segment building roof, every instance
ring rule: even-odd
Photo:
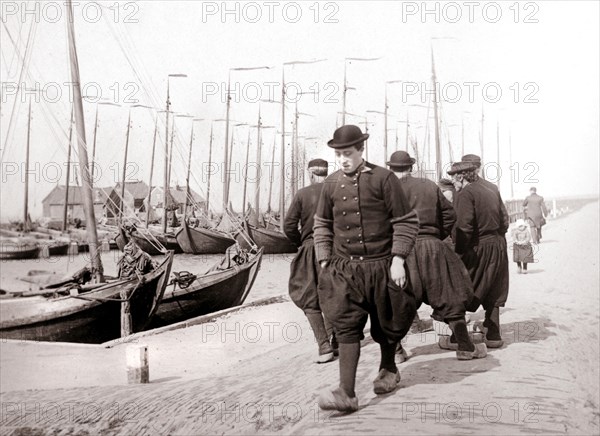
[[[178,204],[184,204],[186,196],[186,188],[179,186],[169,188],[168,205],[175,203]],[[190,193],[194,203],[202,203],[206,200],[199,194],[190,188]],[[163,188],[160,186],[158,186],[153,189],[162,192]],[[158,201],[157,206],[162,207],[162,198]],[[154,193],[153,196],[154,199]]]
[[[145,182],[141,181],[134,181],[130,182],[125,182],[125,190],[131,194],[133,198],[137,200],[140,199],[145,199],[148,195],[148,190],[149,190],[148,186]],[[120,194],[121,184],[120,182],[115,185],[114,190]]]
[[[51,191],[42,201],[42,203],[55,204],[64,204],[66,187],[63,185],[56,185]],[[83,187],[79,186],[69,186],[69,193],[68,204],[83,204]],[[107,188],[97,187],[93,189],[94,204],[104,204],[113,188],[111,187]]]

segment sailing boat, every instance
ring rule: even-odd
[[[78,61],[75,41],[72,2],[67,0],[68,22],[68,30],[71,79],[73,85],[80,166],[83,184],[86,224],[92,267],[85,268],[70,278],[41,290],[0,295],[0,336],[5,338],[65,341],[101,341],[127,335],[145,329],[149,324],[163,295],[171,269],[174,254],[170,251],[163,261],[149,273],[105,281],[98,242],[87,153]]]
[[[269,229],[260,225],[258,217],[260,217],[260,179],[258,177],[254,204],[256,214],[253,214],[254,222],[251,224],[246,221],[244,223],[244,229],[249,237],[258,247],[262,247],[265,254],[296,253],[297,247],[284,235],[283,230]],[[257,128],[257,153],[256,162],[262,162],[261,137],[261,118],[259,109]],[[284,190],[285,174],[283,169],[280,187],[280,205],[284,205],[285,188]],[[235,237],[243,247],[249,246],[244,235],[241,233]],[[285,152],[284,143],[282,143],[281,158],[282,170],[285,166],[284,162],[285,156]],[[285,211],[281,209],[280,224],[282,229]],[[285,132],[282,136],[282,141],[285,141]]]
[[[188,158],[188,167],[186,181],[186,200],[184,206],[184,210],[182,228],[177,232],[175,237],[183,252],[193,254],[218,254],[225,253],[228,247],[235,244],[235,240],[227,234],[215,230],[198,227],[190,227],[187,218],[188,203],[191,196],[189,183],[191,168],[191,162],[193,139],[193,125],[192,128]],[[212,147],[212,127],[210,142]]]
[[[31,115],[32,111],[31,104],[31,100],[29,102],[25,167],[25,172],[23,222],[22,231],[18,231],[2,229],[0,239],[0,260],[19,259],[26,259],[37,258],[41,251],[45,257],[67,254],[69,247],[69,242],[62,239],[53,239],[49,235],[37,232],[33,232],[29,212],[29,203],[28,199],[29,189],[29,163],[30,157]]]

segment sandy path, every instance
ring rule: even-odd
[[[511,294],[501,317],[505,347],[492,351],[485,360],[458,362],[453,353],[438,349],[434,332],[408,336],[407,348],[415,355],[400,367],[402,376],[401,389],[382,397],[372,393],[372,380],[377,373],[378,347],[371,340],[364,341],[356,386],[361,410],[349,415],[320,413],[315,403],[319,390],[337,383],[337,364],[318,365],[310,363],[316,347],[303,315],[289,302],[257,307],[231,314],[214,322],[143,339],[150,349],[151,384],[130,386],[120,385],[123,377],[123,345],[104,351],[93,348],[46,351],[38,344],[30,344],[27,359],[19,358],[15,350],[28,348],[25,344],[2,343],[2,396],[1,415],[2,434],[24,431],[63,434],[83,433],[130,434],[390,434],[395,433],[450,434],[599,434],[599,330],[600,308],[598,290],[598,203],[591,204],[572,215],[550,222],[529,275],[517,275],[511,262]],[[72,366],[70,354],[82,354],[82,376],[75,382],[66,369]],[[32,379],[25,361],[38,358],[38,380]],[[67,356],[62,372],[48,362],[58,362],[57,355]],[[102,375],[89,375],[94,358]],[[14,383],[5,382],[5,376],[16,377],[21,369],[21,377]],[[473,318],[482,318],[481,310]]]

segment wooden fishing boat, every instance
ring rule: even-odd
[[[0,238],[0,260],[10,260],[33,259],[38,257],[40,250],[40,246],[35,242],[28,238],[4,238]]]
[[[197,254],[216,254],[225,253],[228,247],[235,244],[235,240],[224,233],[214,230],[197,227],[191,227],[184,220],[182,228],[176,233],[176,240],[184,253]]]
[[[260,267],[263,253],[262,249],[238,252],[234,247],[229,247],[223,261],[216,265],[207,272],[198,276],[185,272],[174,272],[175,277],[166,289],[165,293],[151,324],[151,328],[159,327],[186,320],[198,316],[233,307],[243,304],[252,287]]]
[[[152,271],[144,275],[142,281],[137,278],[119,279],[97,284],[81,285],[73,279],[58,283],[43,290],[18,293],[7,293],[0,296],[0,338],[7,339],[50,341],[85,342],[101,343],[121,336],[121,295],[129,295],[132,334],[146,329],[151,321],[163,296],[170,274],[174,254],[170,251],[161,263]]]
[[[249,235],[250,239],[254,241],[258,247],[262,247],[265,254],[274,254],[293,253],[297,252],[297,247],[284,234],[279,231],[250,225],[246,223],[245,228],[246,233]],[[242,247],[246,248],[248,244],[240,232],[236,237],[236,239]]]
[[[54,240],[42,240],[38,242],[41,246],[43,255],[51,257],[52,256],[59,256],[68,254],[71,243],[66,241]]]
[[[142,250],[151,255],[159,255],[164,254],[162,246],[167,250],[173,251],[177,254],[184,253],[181,247],[178,243],[175,235],[167,233],[165,234],[152,232],[146,229],[141,229],[137,228],[131,235],[131,236]],[[123,242],[127,243],[129,239],[126,233],[122,230],[116,240],[116,241],[122,251],[121,245]]]

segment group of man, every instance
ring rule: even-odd
[[[373,383],[375,394],[386,394],[396,389],[400,379],[395,357],[401,341],[408,332],[421,303],[429,304],[433,310],[432,318],[448,325],[452,334],[439,340],[440,347],[456,351],[459,361],[486,357],[487,349],[502,346],[498,308],[504,306],[508,293],[508,262],[505,234],[508,229],[508,215],[498,189],[478,175],[481,159],[468,154],[447,173],[452,176],[452,203],[434,181],[412,175],[415,160],[403,151],[394,152],[387,163],[389,170],[363,160],[364,141],[370,136],[354,125],[346,125],[337,129],[328,144],[334,151],[339,170],[328,176],[328,163],[321,159],[312,160],[308,166],[312,185],[298,191],[286,217],[285,234],[301,248],[291,265],[289,290],[292,301],[303,310],[312,328],[319,346],[317,362],[329,362],[339,355],[339,387],[319,395],[321,409],[351,412],[359,409],[354,386],[364,327],[370,318],[370,334],[380,347],[379,372]],[[476,311],[481,305],[485,309],[484,342],[474,344],[468,332],[464,313]]]

